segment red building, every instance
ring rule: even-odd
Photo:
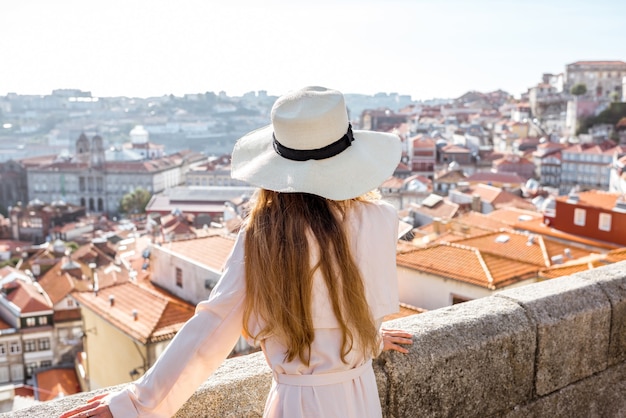
[[[544,222],[552,228],[565,232],[592,239],[615,244],[626,247],[626,197],[621,194],[592,190],[584,192],[572,193],[567,196],[556,197],[556,206],[554,216],[544,216]]]
[[[412,171],[432,178],[437,156],[436,140],[432,138],[421,134],[409,139],[409,164]]]

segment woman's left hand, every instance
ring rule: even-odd
[[[412,334],[406,332],[401,330],[387,329],[382,328],[381,331],[382,338],[384,343],[383,347],[383,351],[387,351],[392,350],[397,351],[403,353],[408,353],[408,349],[398,344],[409,345],[413,343],[412,338]]]
[[[105,393],[88,400],[86,404],[65,412],[58,418],[87,418],[91,417],[104,418],[114,418],[107,403],[101,400],[103,398],[109,394]]]

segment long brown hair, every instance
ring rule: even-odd
[[[356,344],[365,354],[376,352],[378,344],[378,333],[367,302],[362,277],[351,253],[346,232],[342,222],[350,205],[355,204],[355,200],[335,201],[304,193],[282,193],[260,189],[247,219],[245,245],[246,300],[244,311],[244,332],[258,340],[271,335],[276,336],[287,348],[285,359],[292,362],[297,356],[305,365],[309,363],[311,345],[315,337],[311,310],[313,273],[319,269],[327,287],[332,307],[342,333],[341,359],[345,362],[345,357]],[[264,327],[257,335],[252,335],[248,321],[253,316],[262,320]],[[310,265],[310,243],[319,247],[319,261],[315,266]]]

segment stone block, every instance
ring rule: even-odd
[[[386,375],[386,384],[378,387],[388,391],[382,395],[384,416],[388,418],[411,417],[483,417],[528,401],[532,396],[533,363],[535,352],[535,328],[519,305],[502,298],[489,297],[393,321],[386,325],[406,330],[414,335],[414,341],[409,354],[386,352],[377,359],[376,364]]]
[[[607,365],[610,327],[611,308],[607,297],[599,285],[574,275],[533,284],[500,292],[494,298],[509,298],[520,303],[537,326],[537,346],[535,388],[538,395],[545,395],[605,369]]]
[[[607,296],[611,306],[611,326],[608,356],[608,365],[614,365],[626,361],[626,262],[622,262],[609,265],[580,273],[577,274],[578,277],[598,284]]]
[[[536,417],[567,418],[577,417],[592,418],[621,418],[626,417],[626,368],[626,364],[622,363],[590,377],[526,404],[518,406],[512,410],[496,416],[502,418],[523,418]]]
[[[272,379],[270,370],[261,352],[224,361],[221,367],[206,381],[199,388],[194,394],[181,408],[176,414],[174,418],[196,418],[200,417],[213,418],[245,418],[262,417],[266,399],[270,389]]]

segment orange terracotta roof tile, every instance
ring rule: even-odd
[[[187,240],[173,242],[165,244],[161,247],[170,251],[181,255],[194,261],[207,266],[217,271],[221,271],[234,245],[235,241],[234,237],[215,235],[209,237]]]
[[[457,183],[463,181],[467,181],[467,175],[460,170],[456,170],[450,171],[444,170],[436,173],[435,178],[435,182],[442,183]]]
[[[53,304],[55,304],[62,300],[71,293],[71,291],[75,289],[74,282],[68,274],[60,274],[60,263],[58,263],[50,270],[38,281],[51,300]]]
[[[452,243],[437,245],[400,254],[396,257],[398,266],[410,268],[449,278],[494,290],[535,276],[538,270],[537,266],[517,261],[501,256],[490,254],[483,254],[478,249]]]
[[[418,136],[411,138],[410,140],[414,149],[417,148],[428,148],[428,149],[437,147],[436,146],[436,142],[433,138],[422,135],[418,135]]]
[[[523,184],[527,181],[524,178],[514,173],[500,172],[502,173],[482,172],[476,172],[468,177],[467,180],[469,182],[484,183],[509,183],[513,185],[518,184]]]
[[[103,266],[97,268],[94,273],[97,277],[98,283],[98,288],[101,289],[107,287],[125,283],[130,280],[130,272],[122,265],[118,265],[114,263],[110,263],[110,264]]]
[[[495,202],[503,192],[501,188],[488,185],[484,184],[478,184],[471,188],[470,194],[480,196],[481,200],[491,203]]]
[[[131,337],[144,344],[150,342],[159,341],[172,338],[184,323],[194,314],[195,306],[188,303],[167,298],[142,286],[130,282],[102,289],[96,294],[92,292],[73,292],[74,297],[85,307],[89,309]],[[137,320],[133,316],[133,310],[137,310]],[[110,303],[110,296],[114,297],[114,304]]]
[[[52,303],[44,294],[40,293],[35,284],[27,282],[21,279],[17,279],[5,286],[6,289],[7,285],[10,289],[5,298],[10,301],[20,309],[21,314],[48,311],[52,310]]]
[[[537,235],[528,235],[513,231],[502,231],[460,241],[458,243],[476,248],[485,253],[493,254],[540,267],[548,267],[556,263],[563,262],[573,259],[589,256],[592,252],[585,250]]]
[[[471,151],[467,148],[453,144],[448,144],[450,145],[443,146],[441,149],[442,153],[446,153],[469,154]]]
[[[81,392],[80,387],[76,373],[73,368],[56,368],[38,372],[35,374],[35,398],[40,401],[48,401],[56,398],[74,394]]]
[[[479,212],[473,211],[469,211],[455,218],[455,222],[465,225],[470,226],[476,226],[482,229],[486,230],[497,231],[503,228],[507,227],[507,224],[498,219],[491,217],[492,212],[489,214],[483,214]]]
[[[590,190],[588,191],[577,193],[579,198],[578,205],[582,205],[592,207],[599,208],[610,211],[615,207],[617,201],[623,194],[602,191],[598,190]],[[555,200],[562,202],[566,202],[569,196],[558,196]]]
[[[399,303],[399,312],[393,314],[387,315],[383,318],[383,322],[389,321],[426,312],[426,310],[421,308],[416,307],[405,303]]]
[[[411,205],[411,210],[415,212],[423,214],[433,218],[449,219],[454,217],[458,213],[459,205],[455,203],[444,200],[436,204],[431,207],[424,205]]]
[[[69,321],[76,321],[82,319],[80,308],[74,309],[54,310],[53,319],[55,323]]]
[[[527,210],[511,207],[503,207],[495,210],[486,215],[489,219],[501,222],[509,226],[516,227],[519,225],[522,227],[528,222],[535,221],[543,222],[543,215],[535,211]]]
[[[420,236],[416,235],[412,242],[413,246],[422,247],[429,246],[435,244],[456,242],[461,241],[470,237],[474,237],[491,232],[480,228],[479,228],[468,228],[467,230],[459,229],[453,230],[449,230],[439,234],[433,233],[425,234]],[[427,226],[433,225],[431,224]]]
[[[0,330],[10,329],[14,328],[13,327],[1,318],[0,319]]]
[[[625,248],[621,248],[609,251],[606,255],[606,260],[609,262],[613,263],[622,261],[626,261],[626,246]]]
[[[539,277],[545,279],[549,279],[573,275],[573,274],[584,271],[593,269],[601,266],[606,265],[606,262],[599,260],[581,262],[581,263],[570,264],[561,266],[554,266],[550,268],[540,271]]]

